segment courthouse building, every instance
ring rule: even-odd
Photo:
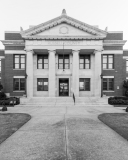
[[[75,97],[100,97],[105,95],[108,96],[119,96],[123,95],[123,80],[128,77],[128,51],[123,49],[123,45],[127,42],[123,38],[123,32],[114,31],[110,32],[106,30],[102,30],[95,26],[90,25],[70,17],[67,15],[65,10],[63,10],[61,15],[58,17],[36,26],[30,26],[30,28],[26,30],[21,29],[21,31],[5,31],[5,40],[1,40],[6,49],[0,51],[0,79],[6,93],[11,96],[43,97],[52,97],[67,96],[71,97],[74,93]]]

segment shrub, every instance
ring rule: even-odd
[[[115,105],[128,105],[128,97],[112,97],[108,98],[108,104]]]
[[[6,94],[4,92],[0,92],[0,100],[2,100],[6,99]]]

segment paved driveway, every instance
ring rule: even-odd
[[[9,112],[27,113],[31,115],[32,119],[4,142],[0,146],[0,160],[128,160],[128,142],[116,133],[111,129],[98,120],[97,115],[106,112],[110,113],[111,112],[124,112],[116,108],[110,107],[89,107],[64,106],[66,107],[56,106],[52,107],[48,106],[44,107],[34,106],[36,107],[20,107],[8,108]]]

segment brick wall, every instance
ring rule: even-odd
[[[5,40],[23,40],[20,33],[5,33]]]
[[[5,46],[5,50],[24,50],[25,46]]]
[[[11,54],[6,54],[5,57],[5,87],[6,85],[5,91],[6,93],[10,93],[11,96],[21,96],[25,93],[21,92],[13,92],[13,76],[25,76],[25,70],[13,70],[13,55]]]
[[[106,38],[104,39],[107,40],[123,40],[123,33],[108,33]]]
[[[123,60],[123,55],[121,54],[114,54],[114,70],[103,70],[102,72],[104,76],[114,76],[114,88],[115,92],[104,92],[105,95],[110,96],[122,96],[123,94],[123,81],[125,78],[125,64]],[[117,89],[117,86],[119,86],[119,89]]]

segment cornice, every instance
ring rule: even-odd
[[[26,41],[27,39],[30,40],[91,40],[89,39],[94,40],[100,40],[105,38],[105,36],[83,36],[79,35],[81,36],[23,36],[23,37]]]
[[[124,40],[104,40],[103,42],[103,46],[122,46],[128,41]]]
[[[2,42],[4,46],[25,46],[25,44],[24,40],[1,40],[1,42]]]

